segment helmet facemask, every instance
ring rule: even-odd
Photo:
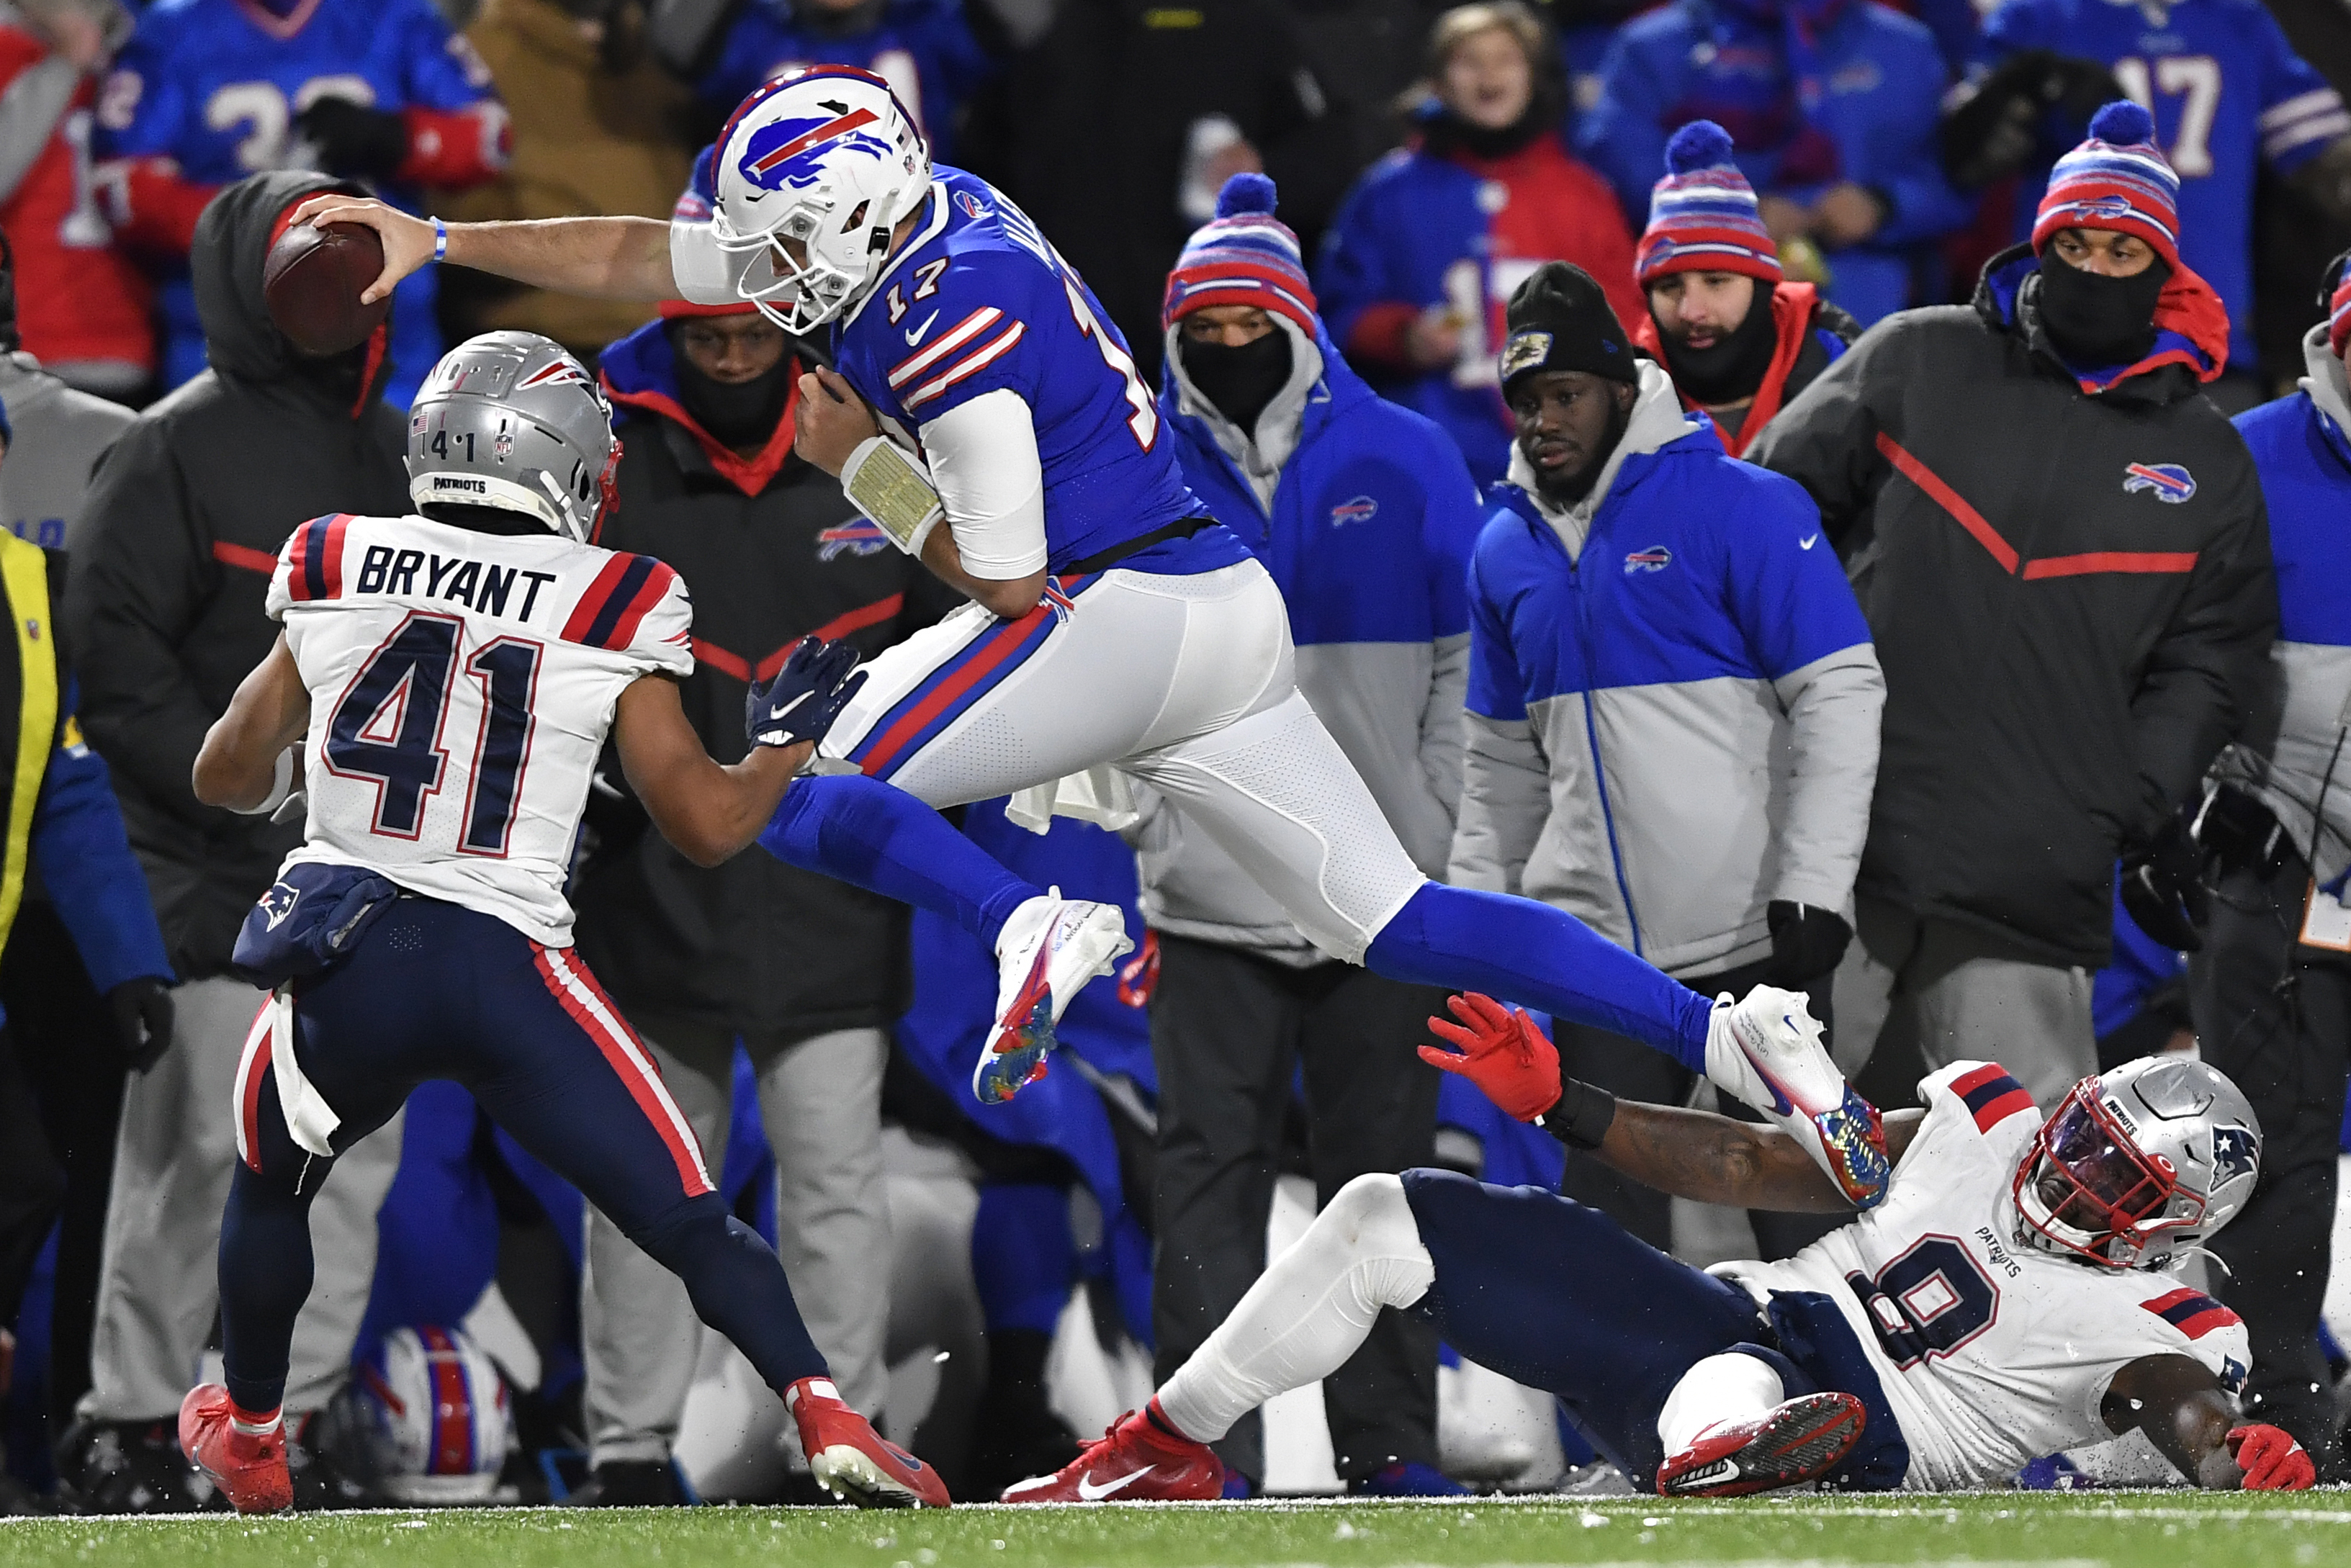
[[[2095,1076],[2076,1084],[2044,1124],[2017,1166],[2011,1189],[2028,1239],[2048,1250],[2072,1253],[2110,1268],[2131,1268],[2169,1250],[2203,1220],[2206,1199],[2184,1187],[2170,1160],[2142,1151],[2105,1098],[2100,1082]]]

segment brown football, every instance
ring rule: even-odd
[[[361,224],[332,224],[322,228],[298,223],[286,229],[266,256],[261,286],[270,319],[299,351],[314,355],[340,354],[364,342],[389,312],[390,298],[367,306],[360,302],[360,294],[383,270],[384,255],[379,235]]]

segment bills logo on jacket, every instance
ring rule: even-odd
[[[1377,515],[1379,507],[1375,499],[1367,496],[1358,496],[1331,507],[1330,521],[1335,527],[1368,521]]]
[[[2183,503],[2196,495],[2197,484],[2185,466],[2171,464],[2151,465],[2133,463],[2126,465],[2124,489],[2127,494],[2152,490],[2159,501],[2168,504]]]
[[[832,560],[845,553],[859,557],[871,556],[890,544],[889,537],[880,525],[867,518],[861,517],[821,529],[818,536],[818,558],[820,562]]]
[[[1627,576],[1636,573],[1660,571],[1671,564],[1672,555],[1668,548],[1658,546],[1628,553],[1625,559],[1624,570]]]

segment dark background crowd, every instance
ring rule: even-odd
[[[1510,0],[1450,7],[1411,0],[21,0],[0,5],[1,522],[67,563],[27,622],[63,631],[54,725],[20,747],[0,912],[0,1378],[7,1507],[204,1507],[170,1426],[214,1337],[213,1272],[239,1059],[259,996],[227,968],[236,926],[300,829],[198,806],[188,767],[205,728],[275,636],[261,595],[284,538],[315,514],[406,512],[399,413],[444,347],[496,328],[546,333],[601,373],[626,446],[611,546],[660,556],[693,588],[697,667],[686,705],[716,756],[740,756],[740,688],[810,631],[875,651],[936,620],[952,599],[791,451],[798,371],[825,355],[746,309],[584,301],[430,268],[402,283],[388,328],[351,355],[304,360],[266,320],[259,261],[302,195],[360,188],[450,221],[673,213],[699,150],[759,82],[812,63],[855,64],[886,78],[946,162],[1013,197],[1092,287],[1161,394],[1195,488],[1262,552],[1292,604],[1303,685],[1429,873],[1557,902],[1701,990],[1808,985],[1844,1062],[1883,1105],[1948,1059],[1999,1055],[2046,1106],[2100,1062],[2199,1045],[2252,1094],[2272,1138],[2263,1198],[2234,1229],[2219,1290],[2255,1330],[2256,1397],[2341,1479],[2340,1353],[2321,1324],[2351,1010],[2320,893],[2341,894],[2346,553],[2321,537],[2351,497],[2339,253],[2351,238],[2351,14],[2330,0]],[[704,872],[664,845],[612,768],[600,776],[572,890],[583,953],[640,1030],[743,1215],[774,1239],[842,1392],[977,1498],[1070,1457],[1072,1432],[1179,1362],[1255,1277],[1281,1184],[1326,1197],[1359,1171],[1433,1163],[1562,1188],[1698,1260],[1798,1248],[1819,1229],[1670,1204],[1524,1130],[1413,1057],[1432,998],[1326,962],[1150,800],[1125,836],[978,804],[960,825],[1029,880],[1124,904],[1139,951],[1071,1011],[1066,1071],[985,1113],[960,1088],[987,1025],[994,958],[952,928],[755,854]],[[471,1495],[620,1502],[798,1495],[793,1459],[664,1273],[444,1084],[340,1162],[287,1394],[304,1501]],[[1330,1463],[1284,1461],[1252,1425],[1220,1447],[1240,1483],[1406,1492],[1557,1480],[1590,1451],[1399,1319],[1325,1388]],[[1519,483],[1574,568],[1606,538],[1635,548],[1585,578],[1640,584],[1680,557],[1775,586],[1712,607],[1736,658],[1537,689],[1523,654],[1577,612],[1511,597],[1462,480]],[[1626,350],[1609,456],[1547,488],[1503,348],[1526,328]],[[1635,475],[1698,411],[1724,451],[1794,482],[1734,502],[1824,530],[1852,587],[1743,557],[1729,491],[1667,495]],[[1298,607],[1348,601],[1350,574],[1448,583],[1396,633],[1324,635]],[[2095,256],[2051,213],[2137,157],[2170,183]],[[1224,264],[1271,269],[1294,313],[1185,308],[1170,281]],[[1652,1099],[1691,1092],[1610,1037],[1560,1041],[1572,1072]],[[402,1443],[393,1393],[457,1368],[469,1435]],[[104,758],[123,831],[65,824],[57,757]],[[1648,616],[1620,584],[1590,600],[1632,646]],[[127,840],[146,902],[86,878]],[[1950,624],[2001,627],[1998,661],[1961,664]],[[1588,273],[1590,298],[1522,287],[1557,260]],[[2099,106],[2128,98],[2153,120],[2091,135]],[[2100,340],[2091,295],[2140,316]],[[1997,786],[1985,813],[1944,785],[1959,775]],[[1920,553],[1918,513],[1966,554]]]

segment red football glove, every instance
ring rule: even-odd
[[[1432,1016],[1427,1021],[1432,1031],[1460,1048],[1458,1051],[1429,1044],[1417,1048],[1421,1058],[1442,1071],[1468,1078],[1496,1104],[1517,1120],[1529,1123],[1552,1107],[1562,1095],[1558,1051],[1522,1009],[1507,1008],[1489,998],[1474,992],[1454,995],[1447,1002],[1459,1025]]]
[[[2314,1465],[2304,1448],[2287,1432],[2271,1425],[2251,1425],[2233,1428],[2227,1433],[2227,1442],[2242,1473],[2242,1490],[2299,1490],[2313,1487],[2315,1479]]]

